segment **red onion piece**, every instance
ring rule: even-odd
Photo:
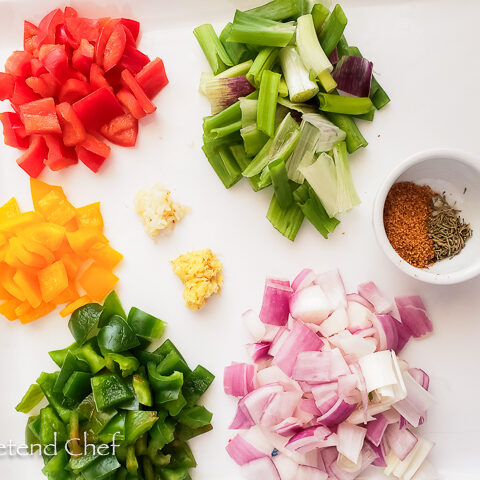
[[[299,465],[295,476],[295,480],[328,480],[328,474],[320,469],[318,468],[305,465]]]
[[[408,371],[413,378],[426,390],[428,391],[429,387],[429,384],[430,380],[428,374],[421,369],[416,368],[412,368],[408,370]]]
[[[295,292],[304,288],[311,285],[314,281],[316,277],[315,273],[312,269],[306,268],[301,271],[297,276],[292,283],[291,288]]]
[[[260,479],[265,480],[281,480],[279,473],[276,467],[271,458],[265,456],[265,457],[254,460],[242,466],[242,475],[248,480],[256,480]]]
[[[368,422],[367,427],[366,437],[375,447],[379,447],[380,444],[388,424],[386,417],[382,414],[375,415],[375,420]]]
[[[382,314],[391,312],[393,308],[392,302],[385,297],[379,290],[374,282],[366,282],[358,286],[358,293],[373,305],[376,313],[378,314]]]
[[[414,338],[419,338],[433,331],[433,326],[426,314],[426,310],[422,300],[419,296],[410,296],[406,297],[396,297],[395,299],[402,323],[404,325],[408,328]]]
[[[256,366],[243,363],[233,363],[224,369],[224,390],[226,394],[238,397],[242,397],[255,389],[253,381]]]
[[[289,310],[289,303],[292,292],[291,286],[278,283],[269,279],[266,283],[264,293],[262,307],[259,315],[262,322],[266,324],[282,326],[288,322]]]
[[[418,442],[418,438],[407,428],[400,428],[399,422],[388,426],[385,433],[385,438],[389,446],[395,453],[398,458],[403,461],[413,449]]]
[[[336,309],[340,307],[346,307],[347,301],[345,288],[343,280],[338,270],[332,270],[316,275],[315,284],[319,285],[327,297],[332,308],[332,309]]]
[[[236,435],[229,443],[226,448],[227,452],[230,456],[237,464],[241,466],[251,462],[255,460],[260,459],[266,457],[266,455],[258,450],[252,445],[248,442],[240,435]]]

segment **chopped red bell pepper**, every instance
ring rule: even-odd
[[[112,119],[108,124],[105,124],[101,129],[101,133],[106,139],[115,144],[126,147],[131,147],[135,146],[138,133],[138,120],[128,113]]]
[[[125,69],[129,70],[134,76],[141,71],[143,67],[149,63],[150,61],[149,57],[131,45],[127,45],[125,49],[124,54],[121,59],[118,65],[122,70]]]
[[[123,70],[121,75],[124,85],[130,89],[139,103],[142,108],[147,114],[152,114],[157,108],[150,100],[133,75],[127,70]]]
[[[34,178],[38,177],[45,166],[44,161],[47,156],[47,147],[43,138],[41,135],[32,135],[29,147],[22,156],[17,159],[17,164],[29,175]]]
[[[77,10],[72,7],[68,6],[66,6],[64,10],[64,18],[73,17],[78,17],[78,13]]]
[[[134,39],[136,41],[138,37],[140,28],[140,24],[138,21],[131,19],[125,18],[121,18],[120,21],[121,24],[128,28],[130,32],[131,32]]]
[[[38,27],[31,22],[24,20],[24,50],[29,52],[33,54],[33,53],[38,51],[39,44],[38,41]]]
[[[4,112],[0,114],[0,120],[3,126],[4,143],[9,146],[20,149],[24,149],[28,148],[29,144],[29,140],[25,132],[24,126],[18,114],[14,112]]]
[[[43,136],[48,149],[47,159],[43,162],[53,171],[57,171],[75,164],[78,163],[76,155],[75,149],[71,147],[66,147],[63,142],[61,137],[49,134]]]
[[[62,133],[56,112],[54,98],[50,97],[37,100],[20,106],[20,116],[25,126],[26,134],[32,134],[55,133],[60,134]]]
[[[124,107],[132,114],[135,119],[140,119],[146,116],[146,114],[138,102],[135,97],[130,91],[125,88],[121,88],[117,93],[117,97]]]
[[[25,82],[25,81],[19,78],[15,78],[15,84],[13,94],[10,100],[14,107],[17,107],[26,103],[31,102],[40,98]]]
[[[137,81],[149,98],[155,97],[169,82],[162,59],[156,58],[151,62],[142,68],[142,69],[135,77]]]
[[[97,131],[105,124],[115,117],[123,114],[123,108],[111,90],[105,87],[102,87],[91,93],[82,99],[73,104],[73,107],[77,115],[87,129]]]
[[[71,69],[69,73],[70,78],[74,78],[75,79],[80,80],[83,82],[87,82],[88,84],[88,78],[82,72],[75,70]]]
[[[119,90],[118,89],[123,87],[121,76],[121,74],[122,70],[120,69],[118,65],[117,65],[107,72],[105,73],[105,77],[110,86],[115,90]]]
[[[102,157],[106,158],[110,155],[111,148],[101,140],[93,135],[87,133],[84,141],[80,145],[80,146],[93,153]]]
[[[42,74],[47,72],[47,71],[45,67],[41,61],[37,58],[33,58],[30,63],[31,63],[31,70],[32,76],[36,76],[36,77]]]
[[[132,33],[124,24],[121,25],[124,31],[126,38],[126,45],[129,45],[134,47],[136,46],[136,42]]]
[[[97,173],[101,166],[105,162],[106,158],[89,151],[83,147],[76,145],[75,150],[79,160],[83,163],[91,170],[96,173]]]
[[[52,97],[56,96],[59,86],[53,77],[51,73],[47,72],[47,73],[42,74],[38,77],[30,77],[26,79],[26,83],[32,90],[43,98],[48,97]]]
[[[105,78],[103,71],[99,65],[93,62],[90,69],[90,84],[93,91],[103,87],[113,91],[113,89]]]
[[[60,90],[58,97],[59,102],[67,102],[71,104],[81,99],[86,96],[91,92],[91,88],[89,83],[85,81],[79,80],[74,78],[70,78],[63,84]]]
[[[65,25],[67,30],[70,34],[79,44],[81,39],[85,39],[90,42],[94,42],[97,40],[101,26],[101,22],[97,19],[93,19],[77,17],[69,17],[65,19]]]
[[[56,110],[63,136],[63,141],[66,146],[74,146],[83,142],[86,138],[86,132],[82,123],[76,114],[72,106],[68,103],[61,103],[56,106]]]
[[[39,52],[39,59],[50,73],[54,76],[55,80],[62,84],[67,80],[69,73],[68,57],[64,45],[41,45]]]
[[[45,16],[40,22],[38,26],[38,45],[49,44],[54,44],[57,26],[64,22],[64,16],[62,10],[58,9],[55,9]]]
[[[67,49],[68,53],[70,53],[72,49],[78,48],[79,44],[71,35],[64,24],[62,24],[57,26],[56,39],[55,43],[58,44],[65,45]]]
[[[11,98],[13,94],[15,83],[15,79],[13,75],[6,73],[0,72],[0,100],[5,100]]]
[[[108,41],[113,31],[120,21],[120,19],[109,19],[103,26],[101,30],[97,40],[95,44],[95,61],[99,66],[103,66],[103,60],[105,48]]]
[[[31,61],[33,57],[31,53],[27,51],[14,51],[8,58],[5,64],[5,72],[24,79],[31,74]]]
[[[126,39],[125,28],[122,24],[117,24],[113,30],[105,46],[103,58],[103,65],[105,73],[115,66],[119,62],[123,55],[125,49],[126,43]]]
[[[94,55],[94,46],[87,41],[86,39],[82,39],[79,48],[74,51],[72,57],[72,67],[86,75],[89,75],[91,64],[92,66]]]

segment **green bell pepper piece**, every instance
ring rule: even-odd
[[[91,381],[93,396],[98,410],[105,410],[132,399],[134,396],[123,379],[118,375],[114,373],[106,373],[108,374],[99,375],[92,378]]]
[[[135,447],[134,445],[130,445],[127,449],[126,467],[128,472],[134,474],[137,472],[139,467],[136,455],[135,454]]]
[[[147,406],[153,406],[152,394],[149,383],[143,375],[138,373],[133,376],[132,383],[136,396],[140,404]]]
[[[153,363],[148,363],[148,377],[155,394],[155,403],[159,404],[178,399],[183,383],[183,374],[180,372],[175,372],[168,376],[162,376],[157,372]]]
[[[132,376],[131,378],[125,379],[127,386],[130,390],[132,394],[133,398],[132,399],[122,403],[118,405],[118,408],[125,410],[140,410],[140,404],[136,395],[132,382]]]
[[[65,442],[68,440],[68,434],[67,429],[62,420],[51,406],[46,406],[40,412],[40,440],[43,445]]]
[[[74,371],[67,381],[63,389],[63,395],[68,398],[77,402],[81,402],[91,391],[91,374],[86,372]]]
[[[128,411],[126,417],[126,421],[125,425],[126,431],[126,442],[128,445],[133,444],[143,435],[151,429],[158,419],[156,412],[152,411],[142,411],[138,410],[136,411]]]
[[[197,463],[190,448],[186,442],[177,440],[167,445],[164,449],[164,453],[171,454],[171,461],[169,466],[173,469],[182,468],[190,469],[196,467]]]
[[[156,366],[161,363],[164,357],[164,355],[160,355],[156,353],[147,351],[136,351],[135,355],[142,365],[146,367],[147,366],[149,362],[154,363],[155,367]]]
[[[181,392],[176,400],[174,400],[170,401],[163,404],[164,408],[169,412],[170,416],[174,417],[178,415],[183,409],[187,404],[187,402]]]
[[[194,429],[186,426],[187,425],[178,424],[175,430],[175,434],[179,440],[185,441],[185,442],[195,437],[211,431],[214,427],[210,424],[206,425],[202,427]]]
[[[145,480],[155,480],[155,475],[154,470],[152,464],[150,460],[146,455],[145,457],[144,455],[142,465],[143,463],[143,468]]]
[[[174,440],[174,435],[176,430],[176,426],[174,420],[170,418],[166,418],[169,416],[165,410],[158,410],[158,420],[150,431],[149,434],[152,442],[156,444],[159,449],[170,443]]]
[[[112,373],[117,371],[116,364],[121,372],[123,378],[130,376],[138,370],[140,363],[133,355],[123,355],[115,353],[105,353],[105,360],[106,366]]]
[[[127,317],[125,311],[116,292],[112,291],[106,298],[103,305],[103,310],[100,317],[99,324],[100,328],[104,326],[112,316],[116,315],[121,317],[125,320]]]
[[[205,407],[201,406],[196,406],[184,409],[183,409],[181,413],[176,417],[177,421],[182,424],[193,429],[201,428],[211,423],[212,417],[212,413],[208,411]]]
[[[55,384],[59,374],[59,372],[53,373],[48,373],[42,372],[37,381],[49,403],[56,411],[64,423],[68,423],[73,409],[75,405],[75,401],[70,403],[66,402],[63,396],[64,395],[53,392],[53,387]]]
[[[77,356],[79,358],[85,361],[89,365],[92,374],[96,374],[105,367],[105,361],[103,357],[99,355],[98,346],[96,338],[93,338],[81,347],[77,348],[74,352]]]
[[[169,375],[176,371],[182,372],[185,376],[192,372],[191,371],[183,357],[179,353],[176,349],[169,352],[157,367],[157,372],[161,375]]]
[[[166,339],[162,344],[162,345],[155,350],[154,353],[158,355],[162,355],[164,357],[166,356],[173,351],[174,352],[181,358],[185,361],[185,360],[183,356],[170,339]]]
[[[70,350],[66,356],[59,375],[57,379],[53,388],[53,392],[57,393],[61,393],[67,381],[70,377],[74,371],[85,372],[87,373],[90,372],[90,368],[88,364],[74,355]]]
[[[22,399],[19,404],[15,407],[16,411],[27,414],[44,398],[44,394],[40,386],[36,383],[31,385]]]
[[[99,436],[98,436],[101,441],[105,443],[111,443],[115,437],[115,442],[125,440],[125,430],[126,416],[126,412],[119,412],[100,432]]]
[[[91,452],[88,452],[83,455],[79,456],[72,456],[69,461],[68,467],[73,473],[78,474],[87,468],[98,459],[100,455],[96,449],[95,453]]]
[[[83,306],[74,311],[70,318],[68,326],[78,345],[83,345],[86,341],[95,336],[98,332],[98,322],[103,309],[103,307],[97,303],[91,303]]]
[[[161,472],[162,480],[191,480],[191,478],[189,474],[189,468],[167,469],[166,468],[161,470]]]
[[[87,420],[86,430],[96,435],[113,419],[118,412],[114,409],[103,411],[98,411],[93,395],[94,394],[90,394],[79,405],[77,410],[80,416],[85,420]]]
[[[164,454],[160,446],[154,442],[150,442],[148,449],[147,454],[152,463],[156,467],[164,467],[170,464],[171,458],[171,454]]]
[[[182,391],[187,403],[191,406],[195,404],[207,390],[213,381],[215,376],[206,369],[199,365],[191,373],[186,376]]]
[[[42,473],[47,476],[49,480],[61,480],[71,478],[71,475],[64,469],[68,466],[69,457],[65,449],[60,449],[56,455],[51,458],[42,470]]]
[[[65,348],[60,350],[56,350],[48,352],[52,360],[61,368],[62,368],[64,362],[67,354],[70,351],[75,351],[78,347],[77,343],[75,341],[73,344],[68,347]]]
[[[114,455],[109,455],[107,456],[102,456],[93,463],[86,468],[82,473],[84,480],[104,480],[110,478],[111,474],[120,468],[121,466]]]
[[[129,312],[127,322],[136,334],[140,337],[151,340],[161,338],[163,335],[167,324],[160,319],[138,309],[139,308],[132,307]]]
[[[139,345],[139,341],[135,333],[124,319],[117,315],[112,316],[108,322],[99,332],[97,337],[99,348],[104,355],[107,353],[120,353],[135,347]]]
[[[33,452],[41,448],[40,441],[40,416],[33,416],[28,418],[26,427],[25,432],[25,444],[29,447],[29,451]]]
[[[144,434],[136,441],[135,446],[136,455],[138,456],[142,456],[147,454],[147,443],[148,439],[147,438],[147,434]],[[156,422],[154,426],[158,423],[158,421]]]

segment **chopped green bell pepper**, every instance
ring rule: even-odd
[[[116,372],[117,368],[116,367],[117,364],[123,378],[127,377],[131,375],[137,371],[140,363],[133,355],[123,355],[115,353],[105,353],[105,359],[106,367],[112,372]]]
[[[178,424],[176,428],[176,435],[178,439],[186,442],[187,441],[197,436],[201,435],[210,431],[213,429],[213,425],[209,424],[199,428],[193,429],[182,424]]]
[[[142,456],[147,454],[148,440],[148,435],[144,434],[136,441],[135,446],[136,455],[138,456]],[[154,426],[153,428],[157,425],[158,421],[157,421]]]
[[[154,363],[148,363],[148,375],[150,383],[155,394],[155,403],[161,404],[178,398],[182,388],[183,382],[183,374],[180,372],[175,372],[168,376],[163,376],[157,373]]]
[[[40,412],[40,442],[44,445],[48,445],[56,443],[66,442],[68,439],[68,435],[66,427],[62,420],[51,406],[46,406]]]
[[[132,378],[127,378],[129,379],[125,379],[125,381],[132,394],[133,398],[118,405],[118,408],[125,410],[139,410],[140,408],[140,404],[136,395],[132,382]]]
[[[132,307],[129,312],[127,322],[136,334],[141,337],[151,340],[161,338],[163,335],[166,327],[166,323],[159,319],[137,308]]]
[[[145,480],[155,480],[155,475],[152,464],[150,460],[147,456],[143,456],[143,462],[142,462]]]
[[[83,360],[89,364],[91,372],[95,375],[97,373],[105,367],[105,361],[103,357],[99,355],[98,346],[96,338],[90,340],[81,347],[77,348],[74,352],[77,357]]]
[[[103,305],[103,310],[100,316],[99,323],[99,328],[103,327],[108,321],[112,316],[116,315],[121,317],[125,319],[127,318],[125,311],[116,292],[112,291],[106,298]]]
[[[29,447],[29,451],[34,452],[40,448],[40,416],[33,416],[29,417],[25,431],[25,444]]]
[[[133,444],[143,435],[151,429],[158,419],[156,412],[152,411],[128,411],[127,413],[125,426],[126,430],[126,444]]]
[[[174,417],[178,415],[187,404],[187,402],[182,394],[183,393],[179,393],[178,399],[170,401],[163,404],[164,408],[169,412],[170,416]]]
[[[126,412],[119,412],[99,433],[99,439],[103,442],[107,443],[111,443],[115,437],[115,441],[121,441],[125,440],[126,420]]]
[[[60,449],[56,455],[51,458],[42,470],[42,473],[47,476],[49,480],[62,480],[66,479],[71,478],[70,474],[65,469],[67,466],[69,461],[69,457],[65,449]]]
[[[16,411],[28,414],[35,406],[39,404],[42,399],[44,398],[44,394],[40,386],[36,383],[31,385],[24,396],[20,402],[16,407]]]
[[[152,463],[155,467],[164,467],[170,464],[171,458],[171,454],[164,454],[160,446],[154,442],[150,442],[147,454],[150,459]]]
[[[150,431],[149,434],[152,440],[157,446],[160,449],[174,440],[174,435],[176,427],[173,419],[169,418],[167,412],[164,410],[158,410],[158,420]]]
[[[163,355],[158,354],[154,352],[144,351],[136,351],[135,355],[143,366],[147,366],[149,362],[152,362],[156,366],[161,363],[161,362],[165,356]]]
[[[115,455],[109,455],[107,456],[102,456],[97,459],[82,472],[83,478],[86,480],[104,480],[110,478],[111,474],[121,467],[120,463],[116,459]]]
[[[188,375],[191,371],[183,357],[179,353],[176,349],[169,352],[156,368],[157,372],[161,375],[169,375],[176,371],[182,372],[184,375]]]
[[[190,448],[187,443],[177,440],[173,440],[175,441],[167,445],[164,449],[164,453],[171,454],[171,461],[169,466],[173,469],[184,468],[190,469],[196,467],[197,464]]]
[[[136,395],[140,404],[147,406],[153,406],[152,394],[151,391],[150,386],[148,382],[144,376],[140,374],[135,374],[133,377],[132,384]]]
[[[70,377],[74,371],[84,372],[86,373],[90,372],[90,368],[88,364],[69,351],[66,356],[59,375],[57,379],[53,388],[53,392],[57,393],[61,393],[67,381]]]
[[[53,391],[53,387],[58,377],[59,372],[53,373],[48,373],[42,372],[37,381],[49,403],[56,411],[64,423],[68,423],[72,412],[72,407],[74,409],[75,403],[68,404],[65,400],[62,394],[54,393]],[[66,402],[68,406],[64,406]]]
[[[176,417],[177,421],[182,424],[193,429],[201,428],[211,423],[212,417],[212,413],[208,411],[205,407],[201,406],[196,406],[184,409],[183,409],[181,413]]]
[[[93,396],[98,410],[105,410],[132,399],[134,396],[123,379],[115,373],[106,373],[108,374],[99,375],[92,378],[91,381]]]
[[[68,467],[73,473],[78,474],[87,468],[99,458],[99,453],[96,449],[95,452],[87,452],[83,455],[76,457],[72,456],[69,461]]]
[[[182,392],[189,406],[191,406],[195,404],[207,390],[213,381],[215,376],[206,369],[200,365],[199,365],[189,374],[185,378]]]
[[[168,468],[162,469],[162,480],[191,480],[191,478],[189,474],[189,468],[168,469],[166,469]]]
[[[86,341],[98,334],[98,322],[103,309],[103,307],[97,303],[91,303],[83,306],[74,311],[71,317],[68,325],[70,330],[78,345],[83,345]]]
[[[117,315],[115,315],[110,318],[108,322],[98,333],[97,339],[100,350],[103,354],[110,353],[120,353],[140,345],[138,339],[135,333],[124,319]]]
[[[77,402],[81,402],[91,391],[91,374],[86,372],[82,372],[74,371],[67,381],[63,389],[63,395],[68,398]]]
[[[126,467],[128,472],[134,474],[137,472],[139,467],[136,455],[135,454],[135,447],[134,445],[130,445],[127,449]]]

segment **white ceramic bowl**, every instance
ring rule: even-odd
[[[441,149],[424,151],[411,156],[390,173],[383,183],[374,202],[373,223],[377,241],[387,256],[396,266],[409,275],[419,280],[434,284],[453,284],[463,282],[480,274],[480,159],[465,152]],[[411,181],[421,185],[426,184],[439,193],[446,192],[447,199],[451,204],[455,203],[461,211],[461,215],[470,224],[474,235],[468,240],[464,249],[455,257],[438,262],[429,268],[422,269],[414,267],[401,258],[392,247],[386,235],[383,220],[383,214],[385,199],[392,185],[400,181]]]

